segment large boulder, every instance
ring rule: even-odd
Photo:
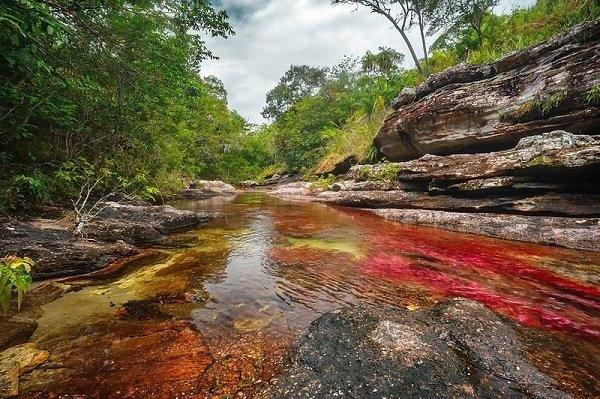
[[[430,77],[416,89],[414,95],[405,91],[395,103],[396,111],[389,116],[375,139],[375,144],[383,156],[392,161],[415,159],[427,154],[444,155],[455,153],[473,153],[512,148],[521,138],[558,129],[563,129],[582,134],[597,134],[600,121],[600,102],[588,100],[588,92],[600,86],[600,53],[597,49],[600,42],[600,20],[577,25],[569,32],[543,43],[509,55],[492,64],[481,66],[461,65]]]
[[[520,341],[511,326],[476,301],[455,300],[440,304],[433,308],[415,311],[373,308],[349,308],[325,314],[315,321],[290,355],[291,363],[263,396],[274,399],[345,398],[499,398],[572,398],[569,394],[558,389],[555,381],[538,370],[525,359]]]

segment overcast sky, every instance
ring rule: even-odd
[[[228,39],[216,38],[207,39],[208,47],[221,59],[205,61],[202,68],[202,75],[215,75],[223,81],[228,93],[229,106],[254,123],[265,122],[260,113],[264,106],[266,93],[277,84],[278,80],[291,65],[331,66],[340,62],[344,55],[360,56],[368,50],[376,51],[379,46],[393,47],[406,55],[406,66],[412,65],[408,52],[399,35],[383,17],[369,13],[366,9],[345,5],[332,6],[329,0],[213,0],[217,7],[227,10],[236,34]],[[506,12],[520,5],[532,4],[533,0],[503,0],[497,11]],[[417,43],[417,32],[411,32],[410,37]]]

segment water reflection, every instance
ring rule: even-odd
[[[72,281],[78,289],[43,307],[35,337],[40,347],[50,350],[53,369],[38,370],[23,380],[23,390],[33,396],[41,392],[84,394],[111,397],[126,389],[129,397],[169,397],[175,391],[182,397],[208,397],[237,394],[249,398],[276,374],[286,348],[319,314],[345,305],[384,304],[411,309],[428,306],[447,297],[460,296],[475,299],[524,326],[520,330],[530,359],[579,397],[592,397],[600,392],[600,291],[598,287],[600,256],[596,254],[491,239],[391,223],[361,211],[312,204],[285,202],[258,193],[200,201],[180,201],[173,204],[181,208],[217,212],[221,217],[200,229],[172,236],[166,246],[154,248],[152,254],[107,277]],[[143,358],[151,378],[120,366]],[[166,366],[183,372],[159,374]],[[169,353],[168,361],[156,351]],[[166,320],[151,315],[169,315]]]

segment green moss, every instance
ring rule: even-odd
[[[543,155],[540,155],[535,157],[528,161],[525,165],[525,167],[550,166],[552,164],[551,159]]]

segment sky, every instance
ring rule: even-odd
[[[219,38],[206,38],[207,46],[220,59],[205,61],[202,66],[201,75],[214,75],[223,81],[228,93],[229,106],[251,122],[259,124],[266,122],[260,114],[264,106],[267,92],[273,88],[287,69],[292,65],[331,66],[339,63],[345,55],[362,56],[368,49],[374,52],[381,46],[394,48],[406,55],[405,66],[409,67],[413,65],[406,47],[392,25],[380,15],[372,14],[365,8],[348,5],[331,5],[330,0],[213,0],[217,8],[226,10],[236,34],[227,39]],[[531,4],[534,0],[502,0],[496,12],[508,12],[517,7]],[[409,32],[412,43],[418,43],[418,31]],[[432,42],[429,37],[428,46]]]

